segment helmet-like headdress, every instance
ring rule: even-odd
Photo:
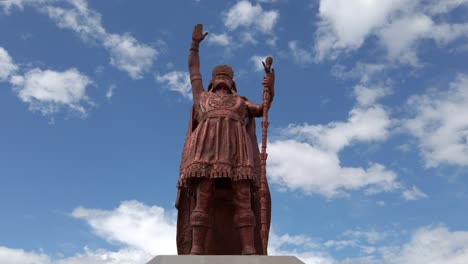
[[[212,78],[208,87],[208,91],[210,91],[214,88],[213,86],[216,76],[221,75],[227,76],[227,77],[231,79],[232,83],[232,87],[230,87],[232,93],[237,93],[236,85],[233,79],[234,77],[234,73],[231,67],[227,65],[219,65],[215,67],[214,67],[212,71]]]

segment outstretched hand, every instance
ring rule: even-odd
[[[192,37],[192,39],[193,41],[199,43],[204,40],[204,39],[208,33],[208,32],[203,33],[203,26],[202,24],[196,24],[193,30]]]

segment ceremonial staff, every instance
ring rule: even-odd
[[[274,71],[271,67],[273,61],[271,57],[267,57],[265,61],[266,62],[262,62],[265,70],[266,75],[263,84],[263,109],[262,130],[262,142],[260,158],[261,160],[261,168],[260,191],[260,208],[261,212],[260,214],[262,249],[264,255],[267,255],[267,249],[269,229],[269,224],[271,216],[267,208],[268,204],[267,200],[269,195],[267,180],[266,175],[266,161],[268,155],[266,151],[267,143],[267,132],[269,124],[268,119],[268,112],[272,97],[271,82],[269,86],[267,78],[274,78]]]

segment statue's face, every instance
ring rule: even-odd
[[[225,75],[217,75],[214,80],[213,85],[213,92],[218,93],[232,93],[231,89],[233,85],[233,83],[232,79]]]

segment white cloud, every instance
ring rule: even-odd
[[[114,84],[112,85],[110,85],[106,93],[106,95],[105,95],[108,100],[110,100],[114,94],[114,90],[115,90],[117,86]]]
[[[438,227],[424,227],[414,232],[409,243],[405,244],[395,255],[391,255],[386,259],[387,263],[410,264],[416,263],[435,264],[461,264],[468,263],[468,232],[464,231],[451,231],[443,226]]]
[[[376,36],[380,43],[387,51],[388,58],[392,61],[414,65],[418,65],[417,50],[417,45],[420,40],[431,39],[440,45],[445,45],[457,39],[466,37],[468,30],[468,23],[452,24],[439,17],[436,21],[432,16],[440,14],[447,14],[454,9],[462,5],[466,5],[468,1],[464,0],[439,1],[433,0],[428,1],[392,0],[373,1],[359,0],[355,1],[337,0],[321,0],[319,10],[320,23],[316,32],[315,53],[315,58],[320,61],[326,58],[334,58],[341,54],[359,49],[366,40],[372,36]]]
[[[256,45],[258,42],[255,38],[253,33],[251,32],[242,32],[240,37],[241,41],[241,44],[249,44]]]
[[[420,151],[427,167],[434,167],[445,164],[468,166],[468,119],[465,117],[468,116],[468,76],[464,75],[459,75],[456,80],[449,85],[448,89],[430,90],[424,95],[413,96],[408,102],[409,107],[413,111],[412,118],[403,121],[403,126],[414,136],[419,140]]]
[[[357,239],[361,239],[363,238],[370,244],[374,244],[384,239],[387,235],[387,234],[382,232],[378,232],[374,230],[347,230],[342,234],[345,236]]]
[[[265,62],[266,57],[270,56],[269,55],[265,56],[257,55],[253,55],[250,59],[254,66],[254,70],[258,72],[259,71],[264,71],[264,67],[262,63],[263,62]]]
[[[382,200],[376,202],[377,205],[382,207],[386,205],[385,201],[380,201]]]
[[[319,246],[314,243],[311,238],[303,235],[296,235],[292,236],[288,234],[279,235],[272,230],[270,233],[269,239],[268,254],[271,255],[290,256],[294,256],[305,262],[307,264],[330,264],[335,263],[334,259],[318,249]]]
[[[394,21],[380,31],[380,40],[383,46],[387,47],[388,56],[401,62],[416,65],[418,62],[415,45],[416,41],[426,36],[433,29],[433,22],[431,18],[423,14],[416,14],[411,16],[403,17]]]
[[[114,251],[99,249],[93,250],[85,246],[83,251],[72,256],[60,258],[53,258],[43,253],[24,251],[26,250],[0,247],[0,264],[115,264],[138,263],[145,263],[156,255],[176,254],[175,229],[175,214],[157,206],[148,206],[137,201],[124,201],[117,208],[110,210],[93,209],[78,207],[72,213],[73,217],[84,220],[90,226],[93,233],[106,240],[117,245],[118,249]],[[350,230],[343,232],[344,236],[350,237],[355,240],[329,240],[324,243],[317,243],[311,237],[303,235],[278,234],[272,229],[270,233],[269,249],[269,255],[289,255],[296,256],[307,264],[329,264],[339,262],[323,250],[326,248],[333,248],[358,247],[366,256],[362,256],[357,259],[348,258],[338,263],[387,263],[393,264],[420,263],[437,264],[441,263],[456,264],[465,264],[468,260],[468,231],[451,231],[443,226],[418,228],[411,236],[410,241],[400,246],[396,245],[390,246],[381,245],[377,246],[366,246],[360,242],[372,244],[383,241],[387,234],[374,231]],[[377,254],[381,254],[382,258],[378,259]]]
[[[85,247],[84,252],[76,254],[75,256],[54,260],[50,257],[42,253],[30,252],[25,251],[22,249],[15,249],[0,247],[0,263],[5,264],[117,264],[140,263],[146,263],[154,256],[142,251],[136,250],[124,249],[114,252],[100,249],[94,251]]]
[[[433,15],[447,13],[461,6],[466,5],[468,4],[468,0],[445,0],[443,1],[432,1],[427,7],[427,9],[430,14],[435,14]]]
[[[365,85],[375,83],[381,83],[383,78],[383,74],[388,67],[387,65],[381,64],[363,63],[359,62],[349,71],[345,66],[339,65],[334,65],[331,72],[337,78],[345,80],[350,79],[358,79],[361,85]]]
[[[355,95],[358,103],[362,106],[369,106],[375,103],[378,99],[387,95],[390,93],[390,89],[383,87],[370,88],[362,85],[359,85],[355,87],[354,92]]]
[[[157,74],[155,77],[158,82],[161,83],[165,84],[169,89],[170,90],[178,92],[184,96],[186,98],[191,100],[192,98],[191,86],[189,73],[181,71],[172,71],[162,75]]]
[[[358,142],[373,142],[385,140],[388,136],[391,122],[387,113],[383,107],[374,101],[386,94],[385,90],[378,90],[372,91],[359,85],[354,91],[359,103],[350,111],[348,120],[344,122],[332,122],[326,125],[290,125],[284,132],[285,139],[269,142],[269,154],[268,173],[273,183],[292,190],[301,190],[309,194],[315,193],[330,198],[347,195],[348,191],[363,189],[367,195],[385,191],[390,191],[400,188],[396,174],[377,163],[370,163],[367,168],[341,166],[338,154],[344,148]]]
[[[346,195],[348,191],[353,190],[365,189],[366,193],[372,194],[384,191],[390,191],[399,188],[395,173],[386,169],[382,164],[372,164],[367,168],[342,167],[336,152],[326,151],[312,145],[292,140],[284,141],[276,141],[269,144],[269,159],[268,170],[270,178],[273,183],[286,187],[291,190],[300,190],[308,194],[319,194],[329,198]]]
[[[155,256],[141,250],[129,249],[123,249],[116,251],[111,251],[100,249],[94,251],[87,248],[85,248],[83,253],[80,253],[74,256],[58,260],[53,262],[53,264],[113,264],[146,263]]]
[[[107,241],[119,245],[118,251],[112,251],[101,249],[92,250],[85,246],[83,252],[64,258],[51,258],[45,254],[33,252],[27,252],[21,249],[13,249],[0,247],[0,263],[5,264],[110,264],[145,263],[157,255],[173,255],[177,254],[175,236],[176,231],[175,222],[175,214],[166,212],[163,208],[156,206],[148,206],[136,201],[123,201],[120,206],[112,210],[103,210],[78,207],[72,212],[72,216],[78,219],[85,220],[95,234]]]
[[[13,60],[7,51],[2,47],[0,47],[0,82],[9,80],[7,79],[18,70],[18,66],[13,62]]]
[[[321,0],[319,10],[320,22],[316,33],[317,37],[315,47],[317,58],[321,60],[331,53],[332,57],[334,51],[345,51],[354,50],[360,47],[368,35],[374,30],[383,24],[392,11],[396,10],[404,5],[407,0],[394,0],[375,1],[359,0],[355,1],[339,0]]]
[[[156,255],[166,254],[176,254],[175,229],[176,231],[174,216],[165,211],[164,208],[156,206],[148,206],[136,201],[123,201],[119,207],[113,210],[109,210],[89,209],[80,207],[75,209],[71,215],[76,218],[85,220],[97,235],[110,242],[118,242],[127,246],[132,249],[136,249]]]
[[[279,18],[279,11],[276,10],[266,11],[258,4],[254,5],[248,1],[242,0],[238,2],[227,11],[224,18],[224,25],[230,30],[234,30],[240,27],[252,28],[261,32],[266,33],[272,33],[273,29]]]
[[[223,46],[228,46],[231,42],[232,41],[230,37],[225,33],[221,34],[218,34],[210,33],[209,37],[207,37],[207,42],[213,44]]]
[[[21,10],[23,10],[24,6],[27,5],[38,5],[52,3],[58,1],[56,0],[5,0],[4,1],[0,1],[0,6],[3,6],[5,12],[9,13],[13,8],[17,8]]]
[[[33,252],[27,252],[21,249],[13,249],[0,247],[0,263],[5,264],[110,264],[145,263],[157,255],[177,255],[175,236],[176,230],[175,221],[175,214],[157,206],[148,206],[137,201],[123,201],[118,208],[110,210],[91,209],[80,207],[71,212],[73,217],[84,220],[91,228],[92,232],[109,242],[116,243],[120,247],[116,252],[102,249],[92,250],[85,246],[83,252],[65,258],[51,258],[45,254]],[[309,264],[323,264],[334,263],[332,258],[318,249],[318,245],[313,242],[311,238],[301,235],[294,236],[287,234],[279,235],[272,230],[270,234],[269,249],[269,255],[294,255]]]
[[[303,63],[301,64],[309,63],[313,61],[313,56],[312,52],[309,51],[300,47],[299,46],[298,41],[290,41],[288,44],[289,50],[292,55],[293,59],[298,63]]]
[[[427,198],[428,196],[418,188],[415,186],[413,186],[412,189],[408,190],[406,190],[402,193],[402,197],[406,200],[410,201],[422,199]]]
[[[333,248],[337,250],[341,250],[345,248],[352,247],[357,247],[357,242],[354,240],[327,240],[324,244],[325,247],[329,248]]]
[[[27,252],[21,249],[13,249],[4,247],[0,247],[0,263],[5,264],[50,264],[52,263],[50,259],[47,255],[40,253],[31,252]]]
[[[291,125],[287,130],[288,134],[299,138],[319,147],[323,150],[337,152],[355,142],[368,142],[385,140],[388,136],[391,123],[389,116],[385,109],[380,104],[371,104],[368,100],[366,105],[357,105],[349,112],[349,116],[347,122],[331,122],[326,125]],[[355,93],[360,90],[366,91],[357,86]],[[363,97],[365,95],[358,95],[357,98]]]
[[[146,45],[138,43],[138,41],[128,33],[123,35],[113,34],[107,34],[107,36],[103,43],[105,47],[109,49],[111,54],[111,59],[110,63],[117,68],[126,72],[134,79],[138,79],[142,78],[143,73],[147,71],[152,65],[157,53],[155,49]]]
[[[144,44],[139,43],[135,38],[128,33],[122,34],[123,35],[108,33],[101,23],[101,14],[89,8],[86,0],[68,0],[69,8],[54,6],[55,1],[39,0],[16,0],[12,2],[8,1],[1,1],[0,3],[10,3],[5,5],[5,10],[9,10],[12,6],[16,6],[21,9],[26,5],[31,5],[47,15],[56,23],[58,27],[72,30],[76,33],[84,40],[99,43],[110,52],[110,64],[120,70],[124,71],[131,77],[135,79],[142,78],[143,73],[147,72],[152,65],[158,54],[154,48]]]
[[[30,110],[34,111],[38,111],[44,115],[48,115],[56,113],[63,109],[67,109],[77,113],[82,116],[87,116],[86,104],[92,104],[89,99],[86,93],[86,89],[92,82],[89,78],[75,69],[70,69],[64,72],[60,72],[49,70],[41,70],[36,68],[26,73],[24,76],[17,75],[13,76],[10,81],[14,87],[13,89],[21,100],[29,105]]]

